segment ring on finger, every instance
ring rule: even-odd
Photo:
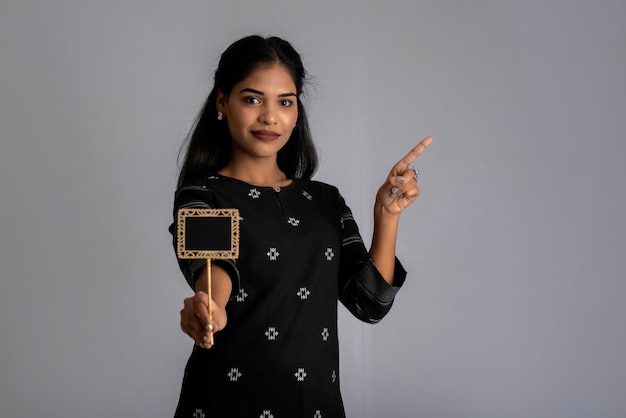
[[[396,187],[392,187],[390,195],[393,198],[395,198],[397,195],[399,189]]]

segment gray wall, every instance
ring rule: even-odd
[[[379,326],[362,325],[340,309],[343,392],[350,417],[494,417],[626,417],[626,328],[623,323],[626,306],[626,193],[623,158],[626,153],[626,3],[622,1],[368,1],[184,1],[180,2],[3,0],[0,9],[0,409],[1,417],[171,417],[191,342],[178,328],[178,312],[189,291],[177,268],[168,236],[177,151],[208,89],[218,54],[233,40],[250,33],[284,35],[300,50],[315,83],[309,96],[312,125],[323,157],[317,178],[338,185],[354,211],[364,236],[370,237],[373,196],[392,164],[426,134],[437,139],[419,161],[422,196],[402,218],[398,252],[411,274],[390,315]]]

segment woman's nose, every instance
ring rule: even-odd
[[[262,113],[260,115],[259,120],[263,123],[267,125],[271,125],[276,123],[276,119],[275,110],[272,106],[265,106]]]

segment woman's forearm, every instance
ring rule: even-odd
[[[384,213],[385,208],[378,208],[378,213],[375,213],[374,220],[374,227],[371,247],[370,248],[370,255],[376,267],[386,281],[391,285],[393,285],[395,262],[396,241],[400,215]]]

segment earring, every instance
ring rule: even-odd
[[[217,113],[217,119],[220,121],[222,121],[224,117],[223,113],[219,111]]]

